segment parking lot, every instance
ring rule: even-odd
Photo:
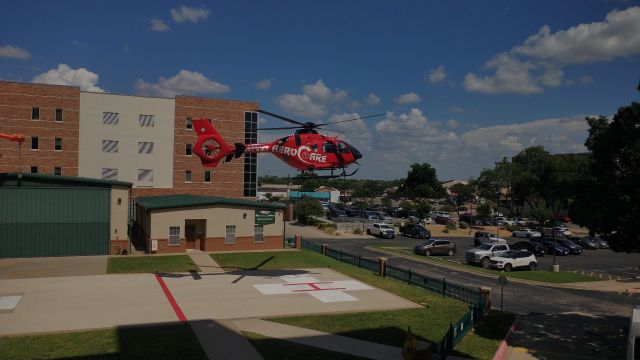
[[[579,255],[555,256],[555,263],[560,265],[560,269],[564,271],[574,271],[588,275],[600,277],[604,279],[621,280],[640,279],[640,256],[637,254],[621,253],[617,253],[609,249],[585,250]],[[433,255],[436,256],[446,258],[463,263],[465,263],[465,251],[473,247],[473,237],[455,237],[450,239],[456,244],[457,250],[456,254],[450,257],[445,255]],[[411,248],[424,240],[414,239],[409,237],[399,236],[397,238],[386,242],[391,246],[397,246]],[[538,269],[549,269],[554,262],[553,255],[545,254],[545,256],[537,258],[538,262]],[[509,244],[513,244],[519,241],[526,241],[526,239],[509,237],[511,238],[506,238]]]

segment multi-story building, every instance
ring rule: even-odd
[[[208,118],[228,143],[247,143],[256,141],[257,113],[258,103],[184,96],[172,98],[155,98],[80,91],[79,87],[0,81],[0,132],[21,134],[28,137],[19,150],[18,144],[7,141],[0,142],[0,173],[11,172],[41,173],[133,182],[132,197],[177,194],[188,194],[252,199],[256,197],[257,169],[256,153],[226,163],[221,163],[213,169],[203,167],[198,157],[192,154],[192,146],[197,140],[189,118]]]

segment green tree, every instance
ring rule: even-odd
[[[301,201],[296,204],[295,209],[295,214],[299,222],[304,224],[308,224],[313,223],[312,216],[324,216],[324,210],[320,204],[319,200],[309,197],[304,197]]]
[[[482,221],[487,221],[491,218],[492,212],[490,204],[487,202],[480,204],[477,209],[477,218]]]
[[[551,209],[547,206],[545,200],[540,200],[542,201],[536,202],[536,207],[533,208],[530,213],[529,216],[534,219],[538,222],[540,226],[544,226],[546,220],[550,219],[552,213]]]
[[[392,200],[385,196],[386,197],[382,198],[382,206],[386,208],[390,208],[392,205]]]
[[[589,167],[592,176],[582,181],[580,194],[572,207],[571,215],[577,223],[586,226],[593,232],[611,234],[610,245],[616,251],[640,252],[640,102],[633,102],[628,106],[621,107],[611,120],[603,116],[587,119],[590,128],[588,137],[585,144],[592,154]]]
[[[414,199],[418,198],[427,199],[438,199],[446,197],[446,191],[438,180],[435,169],[431,167],[431,165],[427,163],[419,164],[415,163],[411,165],[411,169],[408,173],[407,177],[399,188],[398,192],[403,195]]]

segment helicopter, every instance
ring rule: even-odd
[[[254,111],[283,120],[297,126],[292,126],[255,129],[259,130],[277,130],[296,129],[295,133],[283,137],[267,143],[244,144],[240,143],[227,144],[212,125],[208,119],[191,119],[193,126],[198,136],[197,142],[193,145],[193,151],[201,160],[204,167],[215,168],[222,159],[227,162],[244,154],[271,153],[300,172],[300,177],[329,178],[345,177],[354,175],[359,168],[347,174],[346,168],[353,164],[359,165],[356,161],[362,158],[362,154],[353,146],[344,141],[337,138],[320,134],[316,129],[326,125],[352,121],[385,114],[380,114],[346,120],[318,124],[311,122],[303,123],[277,114],[262,110]]]

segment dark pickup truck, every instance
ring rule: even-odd
[[[415,224],[409,223],[400,227],[400,234],[404,236],[410,236],[415,238],[424,239],[430,239],[431,235],[430,231],[420,224]]]

